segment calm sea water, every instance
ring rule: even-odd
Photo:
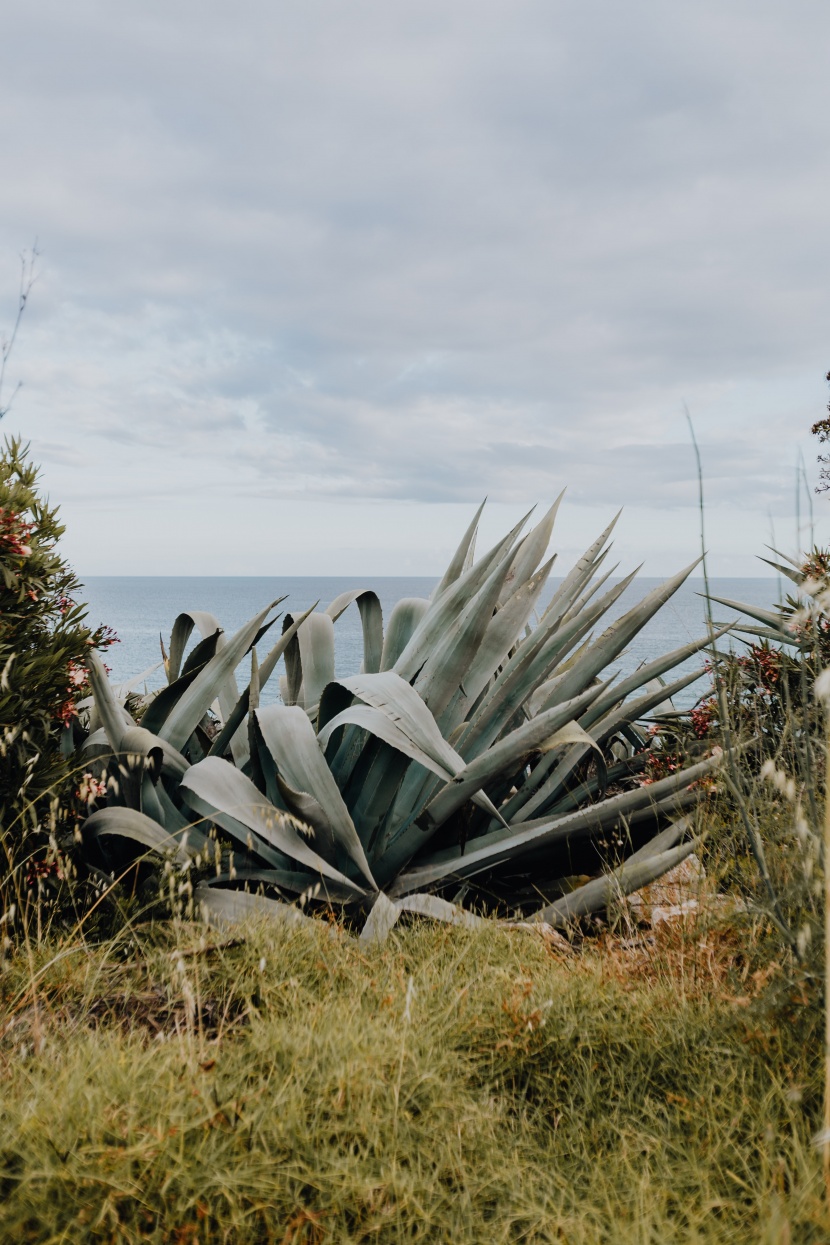
[[[113,628],[121,641],[110,649],[107,659],[114,681],[128,680],[160,660],[160,634],[168,650],[171,627],[178,612],[195,608],[213,613],[229,635],[278,596],[288,597],[278,609],[298,613],[319,600],[322,608],[341,593],[354,588],[372,588],[379,595],[385,620],[396,602],[403,597],[428,597],[437,580],[429,578],[356,578],[310,577],[277,579],[261,577],[93,577],[86,580],[84,594],[91,624],[102,622]],[[628,675],[639,665],[705,634],[703,580],[689,579],[634,640],[629,649],[610,667]],[[350,606],[335,625],[337,675],[343,677],[358,672],[362,659],[362,636],[357,606]],[[779,584],[772,578],[710,579],[712,594],[769,608],[779,597]],[[608,614],[609,619],[623,613],[661,580],[646,578],[635,580]],[[706,686],[700,682],[683,693],[677,703],[684,707],[693,703]],[[265,704],[278,698],[279,668],[262,693]],[[714,606],[715,620],[730,621],[738,615],[720,606]],[[165,680],[160,668],[146,679],[148,688],[160,687]],[[698,656],[677,669],[685,674],[701,664]],[[244,663],[237,674],[242,687],[247,681]],[[553,580],[548,588],[547,600],[561,580]],[[279,623],[274,630],[275,640],[279,633]]]

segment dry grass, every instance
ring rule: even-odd
[[[323,1242],[396,1241],[623,1243],[731,1241],[816,1242],[830,1238],[818,1163],[809,1143],[820,1114],[820,999],[759,949],[758,931],[708,929],[703,920],[662,925],[652,936],[610,937],[570,955],[527,932],[465,931],[418,924],[394,932],[386,948],[368,953],[328,930],[251,927],[233,941],[187,925],[147,927],[101,946],[65,945],[14,957],[0,978],[3,1023],[0,1032],[0,1240],[19,1241]]]

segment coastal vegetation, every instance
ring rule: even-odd
[[[347,592],[322,609],[284,617],[282,634],[260,662],[257,652],[274,621],[270,605],[229,638],[208,613],[182,613],[174,622],[165,665],[169,685],[141,698],[114,687],[91,649],[88,732],[77,752],[95,787],[82,833],[112,877],[129,868],[134,845],[176,855],[192,886],[192,911],[222,920],[253,909],[287,920],[298,917],[285,901],[346,910],[350,920],[369,918],[363,936],[381,939],[404,910],[458,922],[487,907],[505,913],[540,914],[554,926],[605,908],[609,894],[639,889],[695,850],[693,810],[710,789],[722,755],[719,746],[690,737],[681,753],[666,754],[653,714],[702,675],[700,666],[675,677],[670,672],[712,642],[707,634],[621,679],[612,663],[694,569],[688,566],[603,629],[607,615],[635,576],[613,581],[606,565],[612,522],[536,612],[555,559],[547,557],[558,502],[524,537],[521,524],[477,560],[474,556],[479,510],[431,598],[399,601],[384,628],[378,598],[371,590]],[[364,651],[363,670],[348,678],[335,678],[335,621],[353,604],[361,611]],[[282,657],[281,703],[262,704],[261,691]],[[233,672],[248,656],[249,682],[240,695]],[[202,637],[187,657],[184,647],[196,628]],[[575,886],[573,878],[604,875]]]
[[[25,922],[27,909],[50,878],[52,887],[62,881],[60,857],[73,838],[83,805],[77,805],[73,758],[79,726],[77,707],[87,687],[87,659],[92,650],[104,650],[112,640],[105,627],[92,630],[86,625],[84,608],[76,602],[81,585],[56,548],[63,530],[57,510],[41,497],[37,484],[37,472],[20,440],[9,440],[0,459],[0,801],[0,906],[7,925],[12,910]]]
[[[474,519],[431,600],[402,602],[384,626],[376,596],[357,592],[274,626],[273,605],[231,637],[208,614],[181,614],[162,653],[167,682],[158,694],[110,680],[104,661],[112,635],[85,625],[77,581],[57,555],[58,517],[41,499],[23,446],[8,442],[0,480],[4,740],[2,934],[0,993],[0,1238],[25,1241],[318,1242],[331,1241],[822,1242],[830,1235],[823,1127],[824,724],[821,675],[830,657],[830,564],[821,549],[795,563],[774,555],[793,592],[773,611],[714,601],[730,615],[694,642],[627,677],[613,677],[620,653],[693,568],[688,568],[612,623],[606,620],[621,590],[607,563],[609,527],[542,606],[555,507],[523,537],[521,527],[476,559]],[[336,620],[352,605],[361,611],[364,671],[334,679]],[[699,652],[706,662],[702,695],[684,712],[671,699],[701,675],[675,669]],[[692,865],[672,894],[647,889],[668,869]],[[281,704],[262,704],[262,691],[282,660]],[[734,647],[716,650],[728,626]]]
[[[196,923],[152,924],[133,919],[111,940],[88,942],[81,933],[13,958],[3,974],[0,1238],[23,1241],[296,1243],[325,1242],[568,1242],[577,1245],[824,1242],[829,1230],[820,1157],[810,1143],[821,1118],[821,1018],[816,981],[792,965],[765,919],[713,913],[695,922],[663,923],[651,931],[626,924],[571,948],[491,922],[472,930],[419,921],[394,928],[383,947],[360,948],[322,919],[294,928],[261,918],[221,936]]]

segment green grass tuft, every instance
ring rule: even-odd
[[[149,927],[96,948],[71,945],[13,957],[0,978],[4,1024],[0,1030],[0,1239],[11,1241],[335,1242],[396,1241],[621,1243],[826,1241],[830,1233],[818,1160],[809,1143],[820,1119],[820,1013],[798,986],[769,991],[776,965],[757,970],[746,955],[746,937],[675,925],[654,942],[611,940],[568,957],[526,931],[446,929],[420,923],[394,932],[385,948],[367,953],[319,921],[317,929],[249,928],[236,940],[191,926]]]

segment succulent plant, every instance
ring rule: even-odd
[[[637,572],[613,583],[605,565],[615,518],[560,583],[543,609],[539,605],[555,559],[547,556],[559,501],[523,536],[527,518],[478,559],[474,557],[479,508],[431,598],[399,600],[384,628],[379,599],[371,590],[343,594],[326,607],[282,618],[282,634],[260,661],[258,652],[275,621],[273,602],[231,637],[206,613],[181,614],[174,624],[165,663],[168,685],[142,702],[140,721],[125,709],[125,690],[112,687],[96,654],[90,654],[91,720],[83,754],[108,772],[108,803],[88,816],[86,841],[133,840],[147,848],[215,862],[215,874],[199,883],[196,894],[206,913],[225,920],[252,907],[295,920],[299,909],[286,898],[314,896],[369,914],[365,937],[380,937],[404,909],[457,921],[474,919],[462,906],[463,895],[560,924],[605,905],[614,889],[628,891],[661,875],[695,847],[684,841],[692,808],[719,758],[709,755],[651,782],[646,774],[654,743],[644,719],[699,676],[699,670],[666,683],[663,676],[711,642],[708,636],[653,660],[630,676],[618,678],[608,667],[690,574],[696,562],[645,595],[636,606],[594,634]],[[364,655],[361,673],[335,678],[335,623],[352,604],[360,610]],[[281,703],[261,705],[259,693],[282,659]],[[240,695],[235,672],[249,656],[251,677]],[[574,888],[573,875],[604,869],[604,877]],[[220,867],[222,842],[235,844],[232,864]],[[194,629],[202,636],[185,661],[184,651]]]

